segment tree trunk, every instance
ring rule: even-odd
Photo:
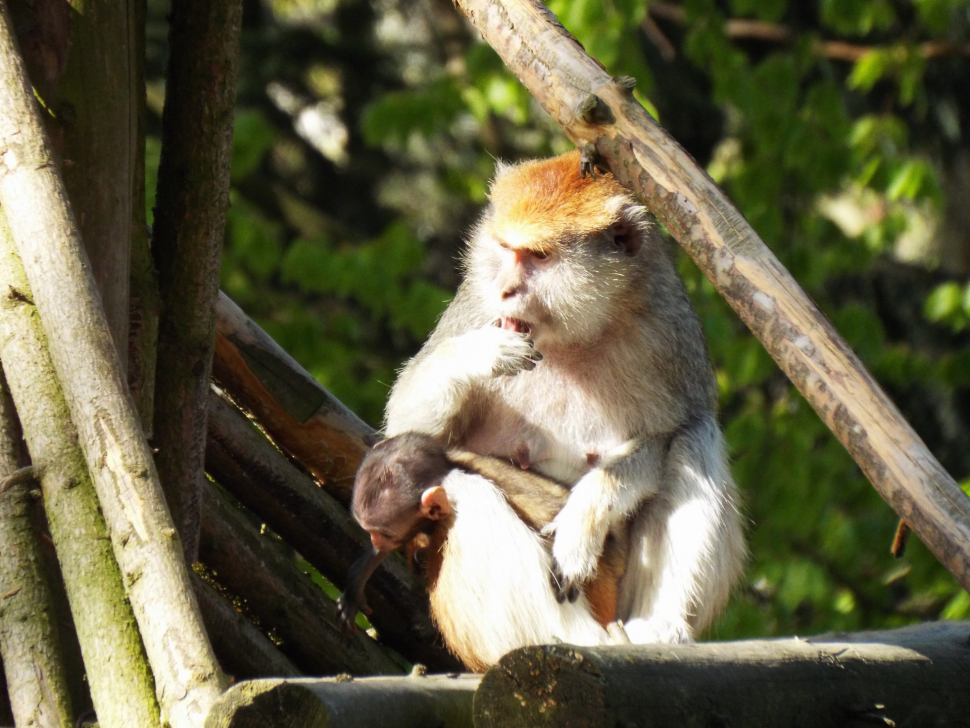
[[[188,562],[194,561],[198,550],[200,493],[205,481],[204,458],[207,395],[211,374],[222,245],[229,199],[229,172],[242,10],[241,0],[217,0],[201,3],[196,0],[173,0],[170,18],[170,49],[152,253],[157,267],[163,307],[159,328],[153,441],[158,450],[156,465]]]
[[[161,490],[153,462],[125,384],[65,192],[40,125],[34,100],[9,28],[5,0],[0,0],[0,198],[32,289],[58,377],[61,382],[110,532],[112,544],[152,667],[163,718],[175,728],[199,725],[226,683],[203,628],[176,533]]]
[[[404,668],[386,653],[379,644],[362,633],[354,635],[343,632],[337,623],[334,602],[305,574],[299,570],[273,535],[263,535],[242,510],[235,506],[227,495],[210,484],[203,492],[203,514],[200,560],[214,572],[216,579],[232,593],[242,598],[247,609],[258,618],[262,628],[279,639],[280,650],[306,674],[331,675],[347,672],[357,675],[400,674]]]
[[[130,242],[132,234],[132,194],[134,159],[139,141],[137,131],[137,100],[142,92],[129,72],[130,59],[144,52],[144,46],[136,48],[132,37],[130,0],[109,3],[74,0],[71,16],[71,38],[65,71],[51,98],[45,99],[54,116],[48,126],[56,148],[64,161],[63,177],[101,299],[112,340],[117,351],[123,354],[127,351]],[[123,373],[127,357],[120,358]]]
[[[830,728],[834,726],[970,726],[970,651],[967,646],[970,629],[968,623],[938,623],[890,632],[861,633],[814,638],[686,645],[661,645],[600,648],[560,645],[523,648],[510,653],[486,674],[475,697],[475,725],[479,728],[581,728],[624,726],[696,728],[715,726],[743,726],[747,728]]]
[[[879,493],[966,589],[970,589],[970,500],[939,464],[847,344],[713,181],[632,97],[632,79],[612,79],[538,0],[456,0],[457,4],[540,103],[590,159],[610,169],[620,182],[632,189],[693,258],[857,462]]]
[[[369,539],[344,508],[317,486],[311,478],[297,468],[265,438],[239,410],[214,393],[209,394],[209,428],[206,455],[206,470],[248,508],[254,512],[331,581],[343,586],[350,565],[368,548]],[[423,585],[409,571],[401,559],[392,557],[385,560],[370,580],[367,589],[369,604],[375,612],[369,618],[377,629],[381,641],[411,659],[435,670],[461,670],[462,664],[448,652],[430,618],[428,598]]]
[[[146,215],[145,171],[145,39],[146,11],[145,0],[129,0],[131,9],[132,37],[131,47],[140,51],[133,54],[130,63],[130,77],[137,90],[136,136],[138,143],[134,156],[132,203],[132,223],[129,286],[127,381],[146,438],[152,440],[156,371],[158,327],[161,303],[154,261],[151,254]]]
[[[239,404],[254,415],[273,440],[307,467],[321,482],[327,491],[345,505],[349,503],[356,471],[366,451],[378,438],[371,428],[322,387],[294,360],[222,292],[217,305],[217,335],[213,375]]]
[[[205,728],[263,728],[267,726],[290,726],[304,728],[473,728],[472,709],[473,697],[481,679],[478,675],[423,676],[414,675],[403,678],[386,678],[284,681],[268,680],[243,683],[230,689],[214,708]]]
[[[74,714],[71,704],[69,684],[61,649],[55,608],[39,542],[34,498],[28,492],[34,484],[32,480],[6,489],[0,484],[0,646],[13,713],[18,727],[71,728]],[[7,386],[0,372],[0,477],[5,478],[25,465],[21,444],[21,434]]]
[[[48,519],[84,660],[92,696],[102,726],[106,728],[127,728],[158,726],[158,709],[154,695],[154,686],[141,641],[109,541],[106,526],[47,347],[32,300],[31,291],[0,214],[0,290],[7,292],[0,297],[0,353],[33,463],[38,470]]]

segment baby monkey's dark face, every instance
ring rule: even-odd
[[[447,508],[447,500],[440,486],[441,481],[451,468],[444,451],[432,438],[415,433],[406,434],[378,443],[366,456],[357,474],[352,501],[352,512],[356,520],[369,533],[374,549],[386,553],[402,547],[420,533],[429,531]]]

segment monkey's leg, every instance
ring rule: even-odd
[[[735,488],[729,472],[722,434],[713,417],[706,417],[679,431],[672,441],[665,465],[663,492],[647,503],[631,525],[629,562],[621,589],[619,612],[631,640],[636,643],[689,641],[709,624],[724,605],[743,568],[745,549],[736,503]]]

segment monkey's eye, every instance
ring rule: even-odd
[[[540,260],[547,260],[549,257],[549,253],[544,251],[532,251],[532,255],[535,259]]]

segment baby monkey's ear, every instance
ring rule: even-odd
[[[422,493],[421,500],[421,515],[432,520],[438,520],[450,514],[451,510],[449,499],[444,488],[439,485],[427,489]]]

